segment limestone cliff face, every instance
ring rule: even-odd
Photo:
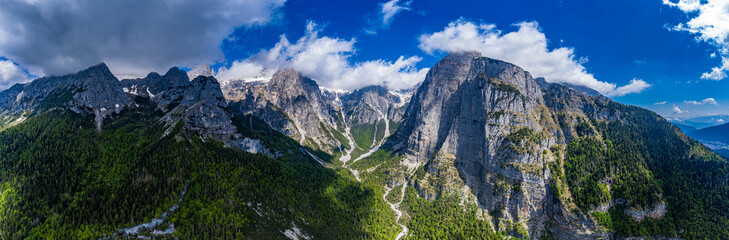
[[[337,131],[333,114],[335,110],[333,104],[321,94],[319,87],[314,81],[289,68],[285,68],[276,72],[268,82],[264,83],[259,82],[239,84],[227,84],[225,91],[227,96],[233,96],[231,108],[243,115],[250,114],[265,121],[274,129],[288,136],[298,140],[301,144],[330,153],[338,152],[341,144],[331,131]]]
[[[44,77],[23,85],[15,85],[1,94],[0,112],[6,115],[15,115],[30,111],[34,111],[38,108],[47,108],[55,106],[65,106],[76,112],[85,112],[94,114],[97,125],[100,129],[103,119],[113,113],[117,113],[132,103],[131,99],[123,92],[120,82],[109,70],[106,64],[102,63],[72,75]]]
[[[414,166],[423,164],[435,153],[437,148],[445,139],[446,134],[453,118],[449,116],[456,108],[451,99],[460,86],[465,81],[474,58],[481,56],[477,53],[465,53],[461,54],[450,54],[433,66],[418,90],[414,95],[405,113],[400,127],[394,135],[388,140],[388,144],[394,146],[395,149],[404,149],[410,156],[407,161]]]
[[[408,102],[408,93],[402,93],[391,91],[384,87],[380,86],[371,86],[356,90],[350,93],[344,94],[340,97],[344,110],[348,112],[352,122],[367,124],[374,124],[381,119],[386,119],[395,123],[400,122],[405,111],[405,106]]]
[[[331,154],[342,153],[360,145],[357,154],[361,154],[382,143],[387,136],[394,132],[402,118],[413,91],[391,91],[379,86],[372,86],[353,91],[334,91],[321,88],[312,80],[289,68],[284,68],[276,72],[268,82],[254,82],[230,81],[223,86],[224,95],[231,101],[231,110],[244,115],[250,114],[263,120],[276,130],[292,138],[297,139],[300,143]],[[361,133],[367,136],[353,136]],[[362,141],[355,144],[355,139]],[[349,131],[352,127],[357,131]]]
[[[227,108],[227,103],[220,90],[220,86],[214,77],[199,76],[188,85],[181,96],[175,100],[176,106],[169,111],[162,119],[162,120],[171,124],[175,123],[179,120],[185,121],[185,127],[190,130],[198,133],[205,137],[215,138],[223,142],[225,142],[235,134],[236,130],[231,120],[231,116]]]
[[[436,198],[441,190],[461,195],[464,201],[475,202],[484,212],[484,218],[489,219],[499,230],[527,229],[530,237],[538,236],[548,220],[559,219],[573,234],[589,234],[594,224],[579,213],[575,214],[562,208],[560,202],[554,202],[548,186],[552,178],[548,163],[557,161],[563,157],[551,151],[552,147],[570,141],[570,137],[576,134],[571,124],[559,125],[555,109],[579,109],[581,115],[599,119],[609,119],[614,113],[605,112],[595,105],[608,100],[597,96],[588,96],[560,85],[537,81],[527,72],[513,64],[484,57],[477,53],[459,53],[448,55],[431,69],[422,85],[414,96],[406,112],[401,126],[387,144],[402,155],[402,165],[407,168],[407,180],[418,189],[420,195],[430,199]]]
[[[19,84],[15,84],[8,89],[4,91],[0,92],[0,109],[5,113],[13,110],[12,108],[16,103],[18,99],[19,94],[24,90],[26,84],[22,84],[18,83]]]

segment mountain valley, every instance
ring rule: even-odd
[[[390,89],[377,85],[350,91],[326,89],[293,68],[281,68],[266,81],[233,80],[219,83],[208,66],[186,72],[174,66],[163,75],[152,73],[137,79],[117,79],[103,62],[74,74],[44,77],[25,84],[17,84],[0,93],[0,239],[392,239],[522,239],[729,238],[729,162],[656,113],[637,107],[618,103],[588,88],[548,82],[513,64],[471,52],[450,53],[431,68],[423,82],[412,89]]]

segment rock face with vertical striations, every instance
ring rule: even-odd
[[[552,120],[552,115],[544,105],[541,88],[526,71],[510,63],[483,57],[476,53],[449,54],[434,66],[413,98],[401,127],[388,144],[404,153],[403,163],[411,173],[423,167],[428,174],[414,182],[421,195],[431,199],[438,197],[438,189],[452,187],[454,192],[464,188],[468,189],[480,208],[499,213],[501,219],[491,219],[496,227],[515,224],[527,224],[529,229],[542,229],[543,205],[547,195],[546,181],[550,173],[544,171],[545,162],[552,160],[541,153],[559,141],[559,128]],[[461,184],[442,186],[437,184],[438,172],[458,171]]]
[[[377,148],[385,142],[385,139],[394,133],[401,121],[411,95],[412,91],[393,91],[381,86],[369,86],[353,91],[340,94],[334,101],[341,110],[338,119],[343,128],[349,128],[349,131],[344,131],[343,134],[350,135],[354,145],[353,157],[357,160],[360,155]]]
[[[414,95],[406,111],[399,129],[388,142],[397,149],[402,148],[412,156],[409,160],[414,166],[422,164],[435,153],[439,140],[442,144],[448,127],[452,124],[452,117],[448,115],[455,111],[453,96],[463,82],[465,81],[473,59],[481,55],[477,53],[465,53],[461,54],[450,54],[433,66],[418,90]]]
[[[184,91],[177,98],[170,100],[175,104],[161,119],[169,124],[173,124],[180,120],[184,122],[185,129],[197,133],[203,137],[214,138],[225,143],[236,134],[236,129],[231,120],[231,115],[227,108],[227,102],[223,96],[218,81],[213,77],[199,76],[190,82],[190,84],[184,87]]]
[[[342,105],[354,122],[369,124],[375,124],[378,120],[385,119],[398,123],[402,120],[406,105],[408,102],[408,92],[402,93],[391,91],[384,87],[380,86],[369,86],[341,96]]]
[[[477,53],[451,53],[435,65],[430,71],[409,105],[400,128],[386,144],[402,156],[402,164],[411,177],[406,177],[422,196],[431,200],[437,198],[442,191],[459,194],[464,201],[473,201],[488,214],[483,215],[499,230],[525,229],[531,237],[539,236],[546,222],[556,219],[564,220],[559,223],[575,236],[587,236],[596,225],[583,215],[562,209],[558,203],[553,203],[553,197],[548,189],[552,176],[548,164],[559,160],[562,156],[551,152],[552,147],[565,144],[576,137],[575,124],[567,123],[560,124],[555,113],[564,108],[579,109],[581,116],[598,119],[609,119],[614,113],[607,114],[594,105],[608,100],[603,97],[582,94],[562,85],[546,83],[543,79],[534,80],[528,72],[513,64],[484,57]],[[577,227],[572,226],[576,222],[565,219],[572,219],[582,223]]]

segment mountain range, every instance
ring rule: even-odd
[[[729,119],[729,115],[714,115],[710,116],[705,116],[692,118],[683,120],[674,118],[670,121],[685,133],[691,137],[699,141],[717,153],[729,159],[729,123],[725,123],[725,119]]]
[[[502,239],[509,237],[526,239],[729,238],[729,163],[662,117],[646,109],[620,104],[586,87],[547,82],[513,64],[470,52],[449,54],[432,67],[423,82],[413,89],[395,90],[375,85],[352,91],[321,89],[315,81],[292,68],[280,68],[268,81],[230,81],[219,84],[209,67],[202,66],[186,72],[174,66],[163,75],[152,73],[137,79],[117,79],[103,63],[70,75],[45,77],[0,91],[0,239],[48,238],[71,239],[105,238],[260,239]]]
[[[685,119],[673,118],[669,119],[674,123],[692,127],[698,129],[704,128],[726,124],[729,119],[729,115],[721,114],[723,115],[713,115],[696,117]]]

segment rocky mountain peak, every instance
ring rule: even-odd
[[[422,144],[426,144],[430,146],[434,146],[440,133],[438,129],[426,128],[420,128],[425,122],[437,125],[440,123],[442,110],[455,108],[449,100],[465,80],[469,73],[472,64],[476,58],[483,57],[479,52],[460,52],[458,53],[450,53],[434,65],[429,71],[425,79],[411,99],[411,103],[417,103],[409,105],[403,117],[403,121],[401,125],[392,137],[388,141],[387,145],[391,145],[397,149],[404,147],[408,144],[415,144],[415,142],[408,143],[410,136],[418,136],[419,138],[428,139],[426,142],[418,141]],[[426,155],[432,155],[432,152],[421,152]],[[430,148],[425,146],[420,146],[423,148]]]
[[[159,73],[155,72],[150,72],[145,78],[149,79],[160,78],[162,77]]]
[[[112,113],[118,113],[124,108],[128,106],[132,103],[131,99],[122,91],[122,86],[119,80],[114,76],[105,63],[100,63],[80,72],[75,75],[70,75],[70,86],[80,90],[73,90],[75,92],[68,106],[75,111],[81,111],[91,108],[96,117],[97,128],[100,128],[104,118]]]
[[[267,85],[269,92],[275,92],[286,93],[290,96],[298,96],[304,94],[308,95],[312,94],[316,95],[320,95],[319,87],[317,83],[311,79],[304,76],[293,68],[282,68],[275,73]]]
[[[546,195],[545,180],[537,173],[525,172],[510,166],[541,165],[544,161],[541,152],[557,142],[554,132],[560,129],[549,120],[554,118],[544,105],[542,89],[529,73],[514,64],[481,56],[477,53],[458,53],[449,55],[440,61],[430,70],[407,110],[401,126],[387,144],[404,155],[402,164],[411,172],[426,166],[428,172],[458,172],[462,178],[462,186],[468,187],[480,206],[490,211],[499,211],[502,217],[514,221],[521,219],[540,219],[542,212],[538,209],[528,209],[521,206],[540,205]],[[423,197],[434,198],[442,186],[435,186],[427,176],[415,184]],[[523,189],[517,191],[494,188],[498,182],[520,185]],[[521,139],[530,134],[539,135],[541,140],[535,142]],[[539,222],[530,223],[529,229],[538,229]],[[519,149],[534,149],[534,151],[516,151]]]
[[[213,138],[230,145],[230,141],[236,134],[236,130],[231,120],[231,116],[227,108],[227,102],[223,96],[219,83],[214,77],[208,76],[198,76],[186,86],[182,87],[172,87],[172,89],[177,89],[180,93],[172,95],[166,92],[161,98],[167,100],[167,106],[174,106],[162,119],[170,125],[174,124],[180,120],[184,122],[186,131],[192,132],[196,133],[205,138]]]
[[[40,78],[26,84],[14,86],[1,94],[0,100],[2,100],[0,112],[7,116],[15,116],[30,112],[56,107],[64,106],[73,111],[94,114],[98,129],[104,118],[113,113],[118,113],[123,109],[131,104],[131,100],[122,90],[121,83],[111,72],[105,63],[101,63],[78,72],[61,76],[51,76]]]
[[[199,76],[214,76],[214,72],[209,65],[205,64],[199,64],[194,67],[188,72],[187,73],[189,79],[194,79]]]
[[[25,84],[16,83],[8,89],[1,92],[0,93],[0,113],[2,113],[9,110],[9,108],[13,106],[17,99],[19,94],[22,92],[25,87]]]
[[[86,75],[90,77],[92,76],[98,79],[117,79],[109,69],[107,65],[103,62],[98,64],[91,66],[90,67],[77,73],[78,76],[79,74],[82,78],[85,74]]]
[[[388,89],[382,86],[377,85],[373,85],[371,86],[367,86],[357,90],[354,91],[350,94],[361,94],[369,92],[374,93],[380,96],[386,96],[388,93]]]
[[[184,71],[176,67],[172,67],[162,76],[155,72],[149,73],[145,78],[137,79],[125,79],[121,81],[124,91],[133,95],[149,97],[159,102],[159,96],[166,92],[175,90],[174,87],[183,87],[190,84],[187,73]],[[177,98],[175,96],[171,98]]]
[[[331,133],[336,127],[334,116],[335,106],[332,102],[331,96],[325,97],[316,82],[291,68],[282,68],[273,74],[269,82],[255,82],[236,84],[226,84],[224,91],[231,99],[231,108],[235,112],[242,115],[250,114],[263,120],[276,130],[288,136],[298,140],[302,144],[331,153],[340,146],[340,142],[335,139]]]
[[[568,83],[560,83],[560,84],[568,87],[574,90],[583,94],[591,96],[602,97],[603,95],[597,91],[591,88],[585,86],[572,84]]]
[[[219,82],[214,77],[210,76],[199,76],[191,81],[191,85],[188,90],[184,95],[186,101],[189,99],[196,100],[209,99],[224,103],[225,101]]]
[[[189,83],[190,79],[185,71],[180,69],[176,66],[171,68],[165,73],[164,77],[166,77],[173,86],[180,86],[185,85]]]

